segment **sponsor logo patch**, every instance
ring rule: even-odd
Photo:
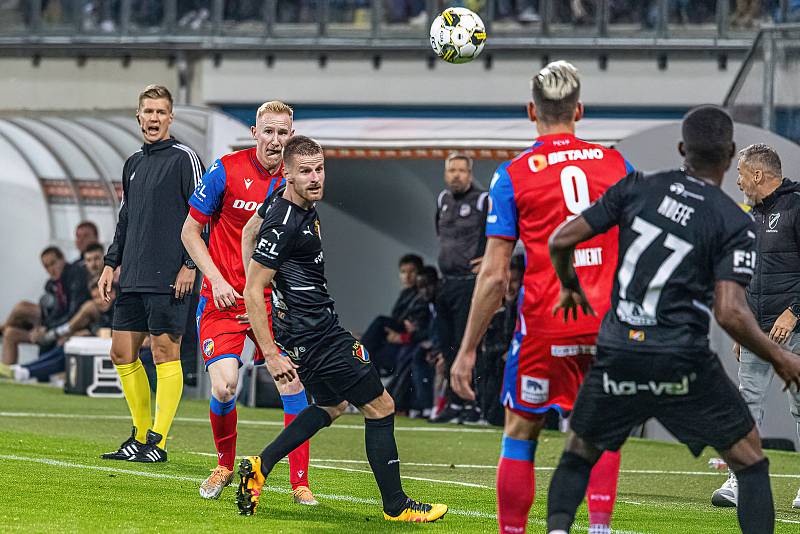
[[[644,331],[638,330],[629,330],[629,339],[632,341],[640,342],[644,342],[646,337]]]
[[[546,402],[549,397],[549,380],[547,379],[539,378],[523,375],[521,382],[521,399],[525,402],[531,404],[540,404]]]
[[[208,338],[204,340],[202,344],[202,350],[206,357],[211,357],[214,353],[215,348],[213,339]]]

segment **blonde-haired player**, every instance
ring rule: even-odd
[[[256,124],[250,129],[257,146],[225,155],[216,161],[202,178],[190,201],[190,211],[183,226],[182,239],[185,247],[205,276],[197,312],[199,343],[211,381],[210,416],[219,463],[199,488],[203,498],[217,498],[233,477],[237,432],[236,391],[242,351],[246,338],[252,336],[242,295],[245,284],[245,273],[242,261],[241,238],[243,228],[251,216],[271,193],[283,186],[283,147],[293,134],[293,109],[281,101],[272,101],[261,104],[256,115]],[[301,504],[313,505],[317,504],[308,486],[309,443],[305,442],[289,455],[290,475],[295,501]],[[291,383],[277,383],[284,409],[284,422],[287,426],[307,405],[305,390],[299,380]],[[211,229],[208,247],[200,235],[207,223]],[[270,308],[271,290],[264,291],[265,307]],[[263,363],[263,356],[257,348],[255,363]]]

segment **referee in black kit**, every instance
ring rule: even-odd
[[[116,267],[120,267],[120,291],[114,309],[111,357],[118,372],[133,421],[132,435],[115,451],[101,455],[104,459],[133,461],[146,463],[167,461],[166,439],[182,395],[183,377],[180,359],[180,344],[188,318],[189,304],[195,279],[195,265],[181,244],[180,233],[188,211],[188,201],[204,171],[203,165],[195,152],[170,136],[169,129],[174,118],[172,95],[164,86],[149,85],[140,94],[136,116],[142,132],[144,143],[141,149],[129,157],[124,166],[122,175],[123,197],[114,239],[105,258],[105,267],[98,283],[101,296],[108,301]],[[157,375],[156,406],[155,417],[151,417],[149,381],[137,354],[149,334]]]
[[[436,227],[440,249],[438,261],[443,280],[436,304],[438,317],[439,342],[445,364],[445,376],[450,377],[450,369],[456,356],[466,325],[476,278],[486,245],[485,228],[488,205],[488,192],[482,190],[474,184],[472,170],[473,160],[464,154],[452,153],[445,161],[445,188],[437,198]],[[455,394],[448,383],[445,408],[430,422],[437,423],[477,423],[481,417],[476,404],[468,404]]]

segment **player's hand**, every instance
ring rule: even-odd
[[[221,278],[218,280],[211,282],[214,302],[217,309],[224,309],[235,306],[237,302],[237,299],[243,299],[243,297],[225,280]]]
[[[559,301],[554,307],[552,312],[553,316],[557,315],[559,311],[563,309],[564,319],[564,323],[568,322],[570,312],[572,312],[573,320],[577,320],[579,307],[585,315],[597,316],[596,315],[582,289],[579,285],[577,290],[570,289],[562,287],[560,292]]]
[[[113,283],[114,275],[114,269],[109,266],[105,266],[98,281],[98,287],[101,298],[106,302],[110,302],[111,300],[110,295]]]
[[[477,274],[480,270],[481,265],[483,258],[484,257],[479,257],[471,260],[470,259],[471,271],[472,273]]]
[[[791,311],[792,310],[787,309],[780,315],[774,324],[769,334],[769,338],[777,343],[782,344],[788,340],[797,323],[797,319]]]
[[[404,326],[407,333],[414,333],[417,329],[417,327],[415,323],[407,319],[403,321]]]
[[[194,285],[196,272],[195,269],[190,269],[185,266],[182,266],[178,273],[173,286],[172,286],[175,292],[174,295],[176,299],[180,300],[185,296],[191,293]]]
[[[732,348],[732,352],[735,354],[737,362],[739,362],[741,357],[741,345],[737,342],[735,342]]]
[[[450,375],[450,385],[454,393],[459,397],[465,400],[473,401],[476,397],[472,388],[473,374],[476,358],[476,351],[460,351],[459,352],[451,368]]]
[[[267,357],[266,358],[266,365],[269,372],[273,379],[277,382],[291,382],[295,380],[299,380],[296,370],[297,366],[290,358],[279,354]]]
[[[794,354],[785,350],[781,350],[782,358],[773,364],[775,371],[785,383],[784,391],[788,390],[794,384],[794,391],[800,391],[800,356]]]
[[[385,327],[386,339],[387,343],[398,344],[402,344],[402,338],[400,333],[393,330],[391,328]]]

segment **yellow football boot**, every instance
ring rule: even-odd
[[[240,476],[240,482],[237,490],[236,499],[237,506],[241,515],[253,515],[258,505],[260,495],[265,482],[265,478],[261,471],[261,460],[260,456],[248,456],[240,461],[238,473]]]
[[[413,500],[409,498],[405,507],[399,515],[395,516],[390,516],[384,512],[384,519],[390,521],[421,522],[433,522],[443,517],[448,510],[448,506],[444,504],[428,504]]]

